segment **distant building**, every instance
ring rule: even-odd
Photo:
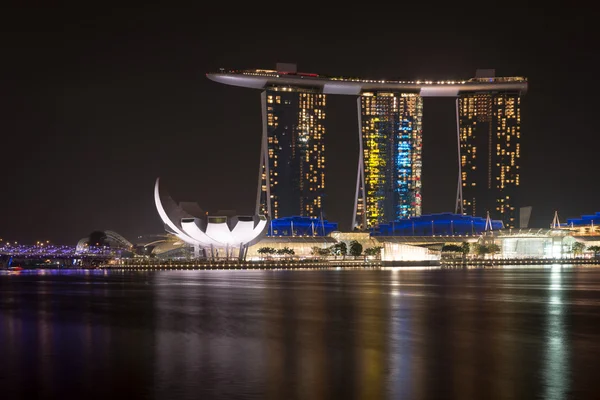
[[[443,235],[477,235],[486,231],[486,219],[484,218],[448,213],[441,213],[437,214],[431,214],[380,224],[372,229],[372,236],[420,236]],[[503,229],[502,221],[498,220],[491,220],[491,231]]]
[[[363,92],[359,98],[359,121],[361,138],[354,214],[355,218],[353,227],[363,230],[384,222],[421,215],[422,120],[423,98],[416,93],[382,92]]]
[[[272,237],[283,236],[326,236],[333,232],[338,230],[338,223],[307,217],[293,216],[295,217],[287,217],[271,220],[267,235]]]
[[[520,206],[518,202],[520,180],[521,134],[521,97],[525,92],[526,88],[498,86],[494,88],[486,88],[479,91],[460,92],[458,100],[458,108],[460,147],[460,164],[462,192],[462,205],[465,214],[473,216],[485,216],[488,210],[492,219],[502,220],[505,227],[513,228],[519,226],[518,210]],[[525,81],[524,78],[496,78],[493,70],[481,70],[468,82],[495,83],[518,81]]]

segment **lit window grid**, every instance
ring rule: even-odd
[[[421,215],[422,205],[421,195],[422,119],[422,98],[416,94],[382,93],[366,93],[361,96],[363,152],[365,179],[365,187],[366,207],[363,207],[362,199],[358,202],[357,213],[365,212],[368,227],[392,220]],[[385,215],[386,186],[392,186],[395,196],[393,215]]]
[[[476,216],[484,210],[476,210],[476,198],[471,195],[471,189],[477,186],[477,182],[471,176],[478,166],[481,167],[481,161],[477,159],[476,142],[477,134],[481,135],[486,134],[477,129],[477,123],[490,123],[489,135],[491,139],[488,144],[490,148],[487,167],[488,173],[489,189],[495,192],[496,203],[494,208],[504,221],[506,227],[514,227],[515,219],[515,206],[510,194],[520,183],[519,171],[520,145],[520,95],[508,93],[478,93],[470,95],[464,95],[459,98],[459,111],[460,125],[459,132],[461,153],[460,160],[462,173],[461,180],[463,188],[463,206],[466,214]]]
[[[268,93],[266,102],[271,105],[267,107],[268,151],[270,174],[269,180],[271,196],[271,207],[274,219],[281,217],[279,209],[278,176],[283,165],[278,163],[279,153],[281,149],[277,136],[272,134],[278,126],[278,119],[277,112],[284,106],[294,107],[297,103],[297,117],[296,122],[292,128],[292,157],[298,161],[298,168],[300,200],[300,206],[299,215],[318,219],[322,215],[323,199],[325,184],[325,149],[324,138],[325,134],[326,102],[326,95],[305,89],[272,87],[271,90],[276,91],[293,92],[296,97],[293,103],[278,96]],[[266,179],[263,165],[262,184],[263,198],[266,198]],[[266,205],[263,201],[261,208],[265,213]]]

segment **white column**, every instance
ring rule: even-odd
[[[357,99],[358,125],[359,150],[358,165],[354,208],[352,228],[353,228],[360,224],[362,225],[363,229],[367,229],[366,222],[366,198],[365,189],[364,166],[364,156],[362,132],[362,120],[361,97],[360,95]],[[358,211],[359,200],[362,201],[362,214],[359,220]]]
[[[259,178],[257,191],[256,214],[260,213],[260,201],[262,189],[262,175],[264,169],[265,177],[266,197],[267,213],[269,218],[272,218],[270,184],[270,169],[268,153],[268,125],[267,112],[266,91],[262,91],[261,96],[262,124],[262,130],[261,153],[259,167]]]
[[[459,108],[459,98],[456,98],[456,117],[457,135],[458,157],[458,181],[456,202],[455,213],[463,215],[464,213],[463,197],[462,188],[462,176],[461,153],[460,127]]]

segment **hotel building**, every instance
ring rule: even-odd
[[[520,181],[521,97],[523,90],[489,90],[483,91],[461,93],[458,98],[459,139],[460,147],[460,180],[462,188],[462,204],[464,213],[471,216],[484,216],[489,212],[491,218],[503,221],[505,229],[518,227],[518,198]],[[479,70],[476,77],[471,80],[477,82],[506,82],[516,78],[496,78],[493,70]]]
[[[421,215],[421,184],[422,116],[423,98],[415,93],[374,91],[362,93],[358,100],[358,111],[360,131],[360,148],[355,203],[355,218],[353,227],[362,230],[387,222]]]
[[[422,121],[424,97],[456,97],[458,151],[459,159],[456,212],[482,217],[489,211],[492,218],[503,220],[507,228],[516,222],[517,199],[516,188],[519,184],[520,96],[527,91],[527,79],[519,77],[499,78],[492,75],[489,70],[480,71],[475,78],[461,81],[424,81],[378,80],[327,76],[297,72],[295,64],[278,64],[276,70],[232,70],[206,74],[209,79],[224,84],[262,90],[263,133],[256,207],[258,212],[277,218],[293,216],[320,217],[323,210],[326,182],[324,138],[327,94],[357,96],[359,149],[352,229],[366,230],[379,224],[421,215]]]
[[[325,119],[326,95],[308,88],[296,88],[272,85],[262,92],[264,126],[266,130],[266,142],[263,146],[259,168],[260,187],[258,191],[258,211],[262,214],[267,213],[274,218],[294,216],[317,218],[321,215],[325,185]]]

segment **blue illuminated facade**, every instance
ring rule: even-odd
[[[291,217],[285,217],[271,220],[267,235],[276,237],[281,236],[326,236],[333,232],[338,230],[338,224],[334,222],[330,222],[326,220],[315,218],[296,216]]]
[[[423,102],[421,97],[415,93],[381,92],[362,92],[359,101],[360,151],[353,228],[364,230],[387,222],[421,215],[422,125],[422,112]]]
[[[600,212],[597,212],[593,215],[583,215],[579,218],[575,218],[567,219],[567,224],[560,224],[568,227],[589,226],[594,225],[599,227],[600,223]]]
[[[371,230],[371,236],[421,236],[444,235],[475,235],[480,234],[485,231],[486,219],[482,218],[450,213],[440,213],[438,214],[429,214],[396,221],[389,223],[380,224]],[[492,230],[498,230],[503,228],[503,223],[499,220],[492,220]]]

